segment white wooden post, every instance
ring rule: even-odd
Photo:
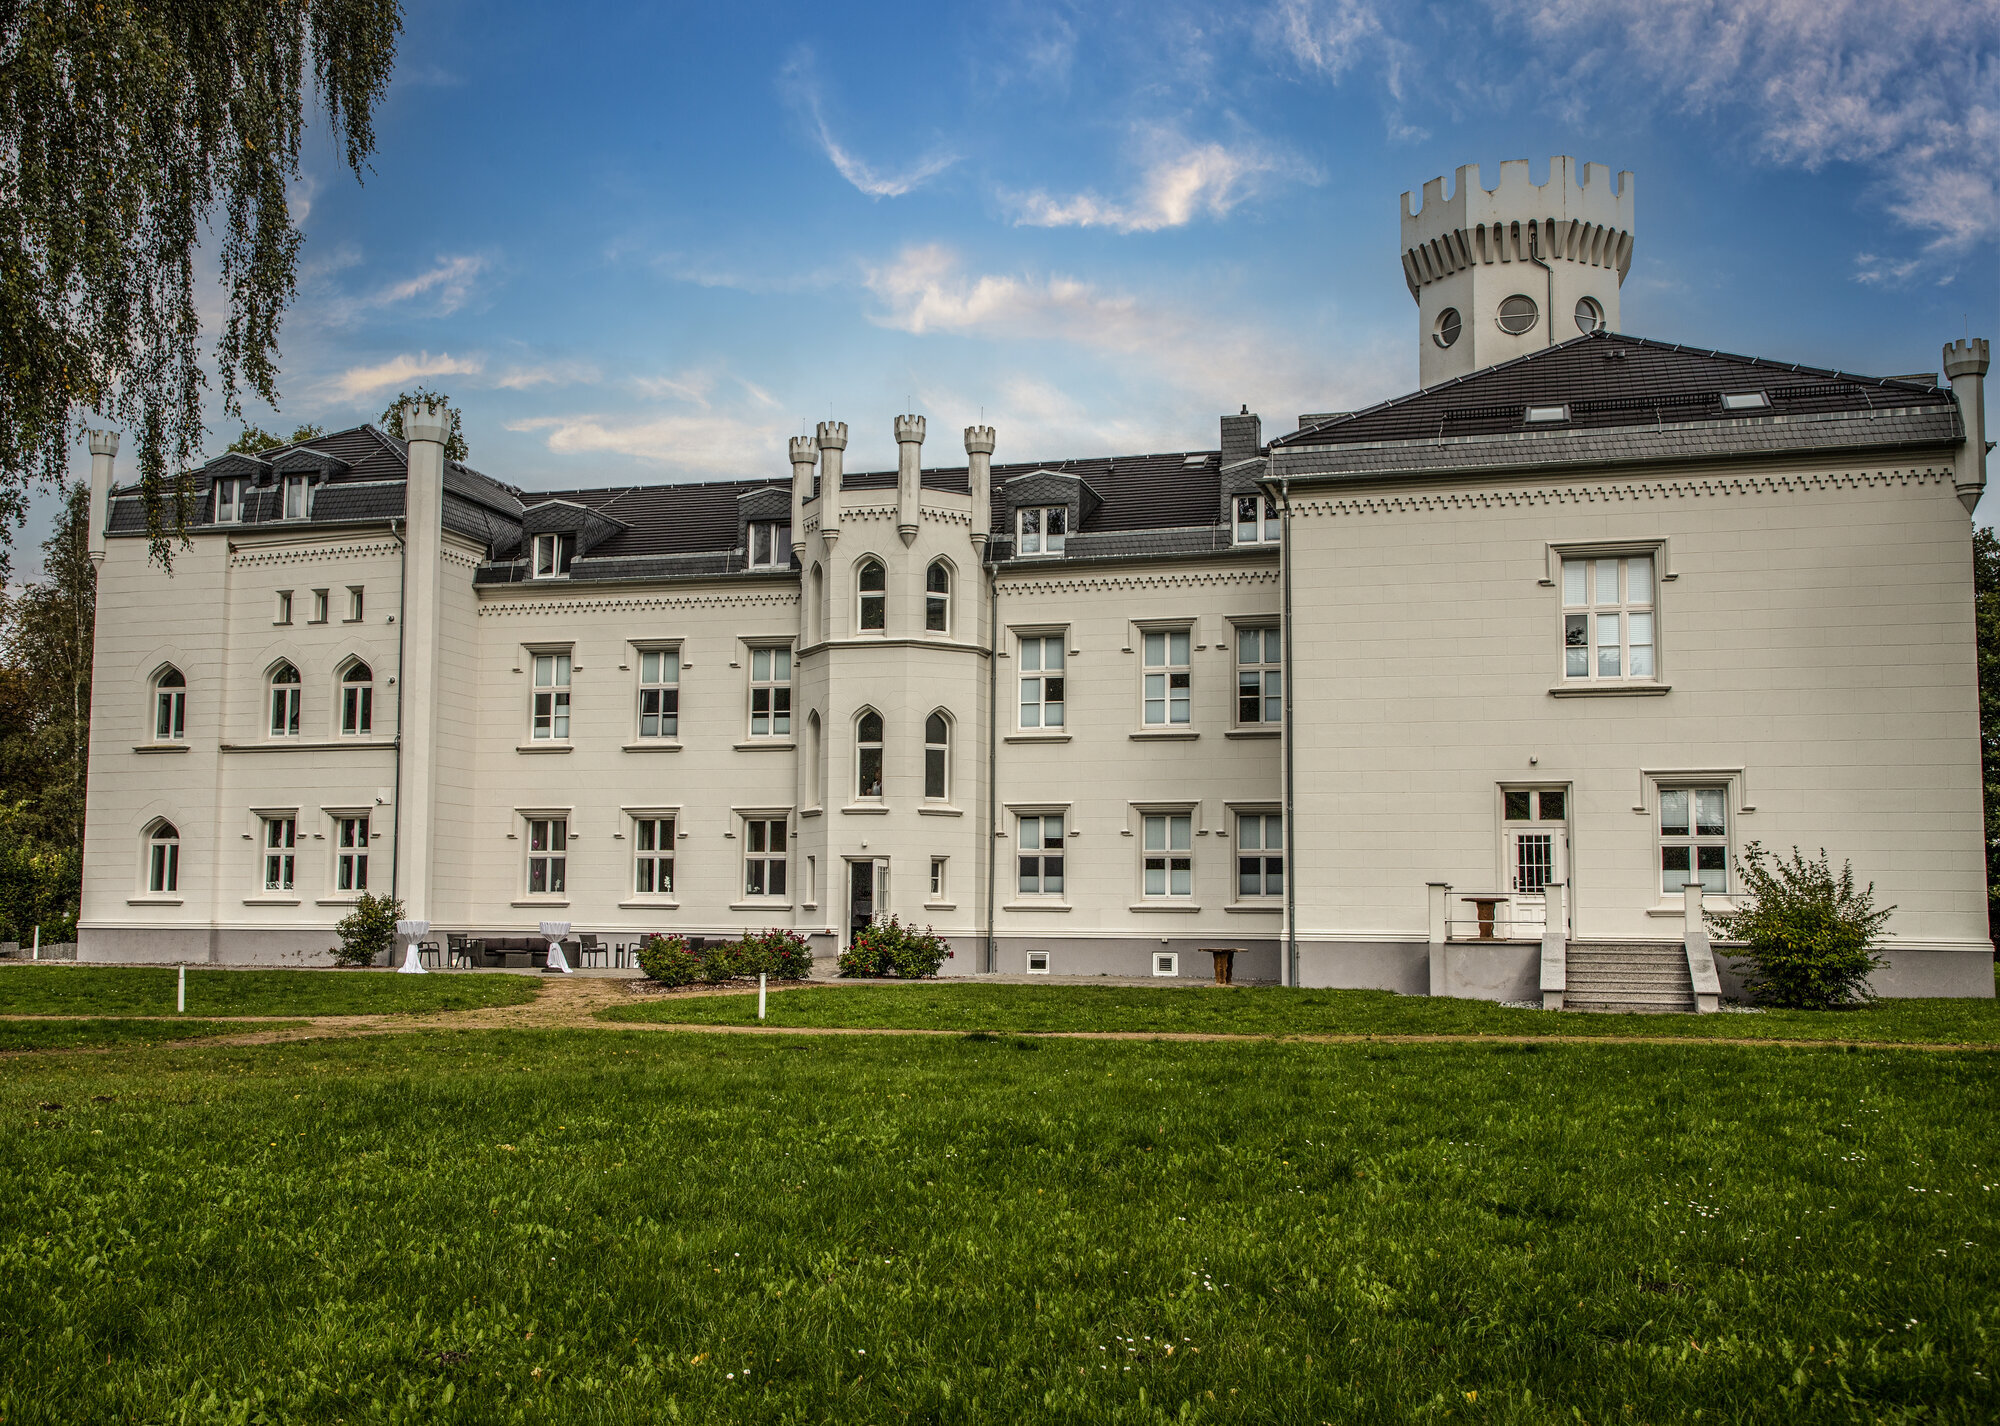
[[[1448,935],[1447,902],[1450,886],[1445,883],[1428,883],[1428,994],[1434,997],[1446,994],[1446,943]]]
[[[185,964],[179,966],[177,990],[177,1013],[185,1013]]]
[[[766,1018],[766,972],[760,972],[758,998],[757,1019],[761,1022]]]

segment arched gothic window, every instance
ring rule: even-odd
[[[270,674],[270,732],[273,737],[297,737],[301,730],[301,680],[297,668],[289,662],[281,662]]]
[[[945,800],[948,795],[948,780],[949,722],[941,712],[933,712],[927,719],[925,727],[925,795],[926,799]]]
[[[357,660],[349,665],[343,676],[341,702],[342,711],[341,730],[343,735],[367,735],[372,733],[372,702],[373,688],[372,671],[368,665]]]
[[[881,562],[871,559],[864,562],[859,568],[857,581],[860,630],[886,630],[886,571]]]
[[[154,741],[159,742],[175,742],[185,739],[186,680],[177,668],[167,667],[155,679],[155,724]]]
[[[883,722],[880,714],[870,710],[862,714],[856,723],[857,769],[857,797],[878,799],[883,796]]]
[[[178,890],[179,833],[171,822],[161,821],[155,824],[148,836],[148,891],[155,893],[172,893]]]
[[[824,576],[820,565],[815,563],[810,572],[809,595],[809,624],[808,631],[809,641],[816,644],[822,640],[824,623]]]
[[[927,631],[949,632],[951,579],[950,570],[943,560],[938,560],[929,566],[926,577],[925,626]]]

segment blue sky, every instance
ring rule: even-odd
[[[1637,173],[1636,257],[1623,293],[1624,328],[1648,336],[1879,374],[1935,370],[1944,340],[2000,332],[2000,0],[1865,3],[1861,0],[1464,0],[1451,4],[1326,0],[1131,4],[559,6],[429,0],[412,5],[368,183],[357,186],[320,139],[308,149],[301,294],[283,332],[283,409],[247,413],[264,426],[373,420],[396,391],[427,381],[461,404],[474,465],[527,488],[786,473],[784,439],[831,415],[851,424],[850,468],[893,464],[892,416],[909,409],[929,417],[932,460],[961,460],[958,430],[981,417],[999,427],[1000,460],[1163,450],[1214,443],[1216,416],[1246,403],[1281,432],[1303,411],[1352,408],[1416,385],[1416,318],[1398,266],[1398,195],[1462,163],[1529,157],[1539,180],[1553,152]],[[216,420],[214,452],[236,428]]]

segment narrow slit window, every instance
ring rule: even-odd
[[[372,670],[364,663],[356,662],[349,665],[342,679],[342,732],[346,737],[372,734],[372,714],[373,692]]]
[[[932,712],[925,722],[925,798],[942,802],[948,796],[949,748],[949,723],[942,713]]]
[[[856,728],[857,777],[856,796],[863,799],[880,799],[884,796],[883,785],[884,732],[882,716],[872,710],[863,713],[857,721]]]
[[[148,839],[148,890],[153,893],[172,893],[178,890],[179,837],[177,829],[172,823],[162,822],[154,827]]]
[[[882,631],[886,629],[886,569],[879,561],[869,560],[860,565],[857,578],[858,616],[860,630],[867,631]]]
[[[273,672],[270,679],[270,732],[272,737],[298,737],[301,730],[301,679],[296,667],[287,662],[279,665]]]
[[[942,561],[935,561],[929,567],[926,574],[925,627],[928,632],[948,633],[950,624],[951,584],[950,571]]]
[[[185,739],[186,701],[185,678],[178,669],[168,668],[159,675],[155,684],[155,700],[154,741],[159,742],[177,742]]]

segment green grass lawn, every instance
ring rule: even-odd
[[[940,1039],[751,1039],[596,1032],[431,1033],[250,1048],[189,1046],[0,1062],[0,1420],[768,1422],[1669,1422],[1985,1422],[2000,1418],[2000,1148],[1994,1056],[1667,1046],[1100,1043],[975,1036]]]
[[[1489,1002],[1404,996],[1382,991],[1251,988],[1216,989],[924,982],[897,985],[800,988],[768,996],[766,1024],[807,1028],[898,1028],[1032,1032],[1074,1031],[1195,1032],[1262,1035],[1319,1034],[1450,1034],[1658,1036],[2000,1044],[2000,1001],[1962,999],[1882,1001],[1866,1010],[1831,1012],[1772,1011],[1760,1014],[1672,1015],[1563,1014],[1507,1008]],[[754,1024],[756,995],[673,998],[612,1008],[599,1016],[613,1021],[703,1024]]]
[[[282,1021],[258,1022],[146,1018],[26,1021],[0,1020],[0,1052],[72,1048],[90,1048],[208,1038],[216,1036],[248,1033],[281,1026]]]
[[[206,967],[187,971],[187,1014],[219,1016],[299,1016],[450,1011],[521,1003],[535,998],[540,983],[531,977],[506,975],[402,975],[386,971],[328,971],[285,969],[227,969]],[[0,1014],[175,1015],[177,972],[174,968],[57,964],[0,966]]]

